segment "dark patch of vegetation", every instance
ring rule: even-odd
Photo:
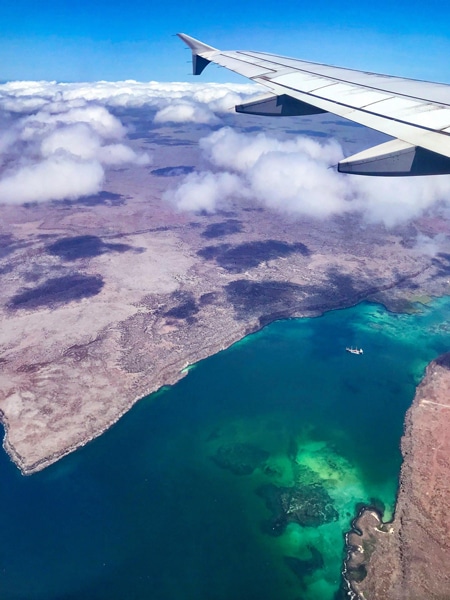
[[[222,244],[215,246],[207,246],[201,249],[196,254],[206,260],[213,260],[217,258],[220,254],[231,248],[231,244]]]
[[[90,275],[75,274],[49,279],[39,286],[32,288],[28,288],[17,294],[9,301],[9,308],[14,310],[23,309],[33,309],[43,307],[51,307],[72,302],[97,295],[101,290],[104,284],[103,278],[99,275]]]
[[[235,310],[238,316],[243,318],[249,314],[264,317],[268,316],[282,318],[289,315],[292,306],[296,299],[300,300],[303,294],[304,288],[294,283],[272,280],[258,282],[242,279],[231,282],[225,286],[225,291],[228,301],[232,303]]]
[[[447,277],[450,273],[450,254],[441,252],[436,255],[436,257],[432,259],[432,264],[438,268],[438,276]]]
[[[208,246],[198,251],[198,255],[208,260],[214,259],[218,265],[232,273],[240,273],[249,269],[256,267],[263,262],[297,253],[308,256],[310,253],[307,247],[301,243],[290,244],[282,241],[274,240],[248,242],[237,246],[231,246],[227,244],[223,244],[215,246]]]
[[[240,130],[243,132],[249,133],[253,133],[263,131],[265,131],[265,127],[261,126],[249,126],[245,127],[241,127]]]
[[[218,292],[207,292],[209,293],[202,294],[199,299],[199,305],[201,306],[205,306],[213,304],[219,299],[219,295]]]
[[[285,131],[288,132],[286,133],[297,135],[302,135],[310,137],[325,138],[331,138],[331,137],[330,133],[318,131],[307,129],[290,129]]]
[[[95,206],[101,205],[112,206],[119,206],[125,204],[127,198],[123,195],[107,191],[102,191],[95,195],[85,196],[74,200],[68,199],[61,201],[53,201],[54,204],[70,206],[74,205]]]
[[[210,224],[201,235],[206,238],[214,238],[221,237],[241,232],[243,230],[241,222],[235,219],[229,219],[223,222]]]
[[[156,131],[148,131],[140,132],[139,138],[144,138],[146,144],[154,144],[168,146],[190,146],[197,145],[197,142],[194,140],[173,137],[159,133]],[[130,135],[131,139],[134,138]]]
[[[195,314],[199,312],[199,309],[192,294],[187,292],[175,292],[171,298],[179,303],[164,313],[164,316],[179,319],[186,319],[189,323],[193,323],[192,318],[193,319]]]
[[[59,257],[64,260],[70,261],[85,258],[91,258],[109,252],[125,252],[133,249],[131,245],[112,243],[104,243],[101,238],[91,235],[83,235],[85,236],[66,237],[58,240],[46,248],[48,253]]]
[[[171,309],[165,313],[165,317],[171,317],[179,319],[187,319],[197,313],[198,313],[199,309],[194,301],[189,300]]]
[[[151,174],[155,175],[159,177],[172,177],[186,175],[191,173],[195,170],[193,166],[179,165],[181,166],[169,167],[165,167],[151,170]]]
[[[5,265],[1,267],[0,268],[0,276],[3,275],[5,275],[13,271],[13,266],[11,265]]]
[[[13,252],[15,249],[14,245],[15,239],[11,234],[0,234],[0,258],[2,258]]]
[[[346,273],[340,273],[336,268],[332,268],[327,270],[328,284],[334,288],[337,295],[344,297],[352,297],[358,293],[354,285],[354,280],[352,276]]]
[[[435,359],[436,364],[445,368],[450,369],[450,352],[442,355]]]

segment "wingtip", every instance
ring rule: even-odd
[[[213,52],[217,52],[217,49],[183,33],[177,33],[176,35],[183,41],[185,42],[192,52],[193,75],[200,75],[202,72],[209,63],[208,56]]]
[[[183,41],[185,42],[195,55],[202,54],[208,52],[216,52],[217,48],[208,45],[193,37],[183,33],[177,33],[176,35]]]

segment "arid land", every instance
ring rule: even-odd
[[[199,127],[194,135],[162,129],[135,133],[134,146],[156,151],[153,166],[109,170],[103,193],[74,201],[50,202],[25,206],[3,205],[0,232],[1,315],[0,410],[6,433],[3,447],[25,475],[42,469],[101,434],[142,397],[183,377],[185,367],[217,352],[268,323],[279,318],[312,316],[367,300],[380,301],[393,310],[410,310],[426,296],[447,294],[450,289],[450,243],[443,239],[438,255],[423,252],[418,243],[421,234],[449,233],[450,224],[432,215],[407,226],[387,230],[381,225],[366,225],[356,215],[329,219],[296,218],[271,211],[250,200],[230,201],[226,208],[213,214],[180,213],[162,198],[164,191],[202,163],[195,140],[205,134]]]
[[[397,600],[445,600],[450,598],[450,519],[448,503],[450,472],[450,440],[448,434],[450,411],[450,354],[444,354],[427,367],[426,375],[419,386],[413,403],[406,416],[405,430],[401,446],[404,460],[401,471],[399,491],[393,523],[383,524],[378,514],[372,510],[364,510],[355,523],[355,531],[348,536],[349,551],[347,563],[347,576],[355,598],[370,600],[392,599]]]

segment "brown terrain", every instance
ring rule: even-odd
[[[156,152],[153,166],[109,169],[103,192],[96,196],[67,201],[17,206],[3,205],[0,229],[0,312],[2,322],[0,344],[0,415],[6,431],[4,448],[24,474],[38,471],[102,433],[122,416],[138,399],[185,376],[187,366],[215,353],[273,320],[295,316],[311,316],[368,299],[381,302],[393,310],[411,310],[424,296],[448,293],[450,270],[450,243],[443,238],[440,254],[433,257],[417,248],[417,234],[447,233],[450,228],[442,219],[429,217],[410,225],[387,230],[382,226],[366,225],[356,215],[324,220],[283,216],[248,200],[231,201],[226,209],[212,214],[179,213],[162,197],[164,191],[200,165],[202,159],[195,141],[209,132],[198,128],[193,133],[164,127],[149,132],[149,127],[137,123],[131,146]],[[337,121],[333,128],[345,139],[346,128]],[[330,124],[317,122],[316,127],[329,130]]]
[[[450,420],[450,354],[446,354],[431,363],[428,367],[424,378],[417,390],[413,404],[407,413],[401,447],[404,460],[400,477],[400,484],[393,523],[383,524],[375,511],[366,509],[355,522],[355,530],[348,535],[349,552],[346,569],[352,592],[351,597],[362,600],[448,600],[450,596],[450,516],[448,504],[450,489],[450,439],[448,435]]]

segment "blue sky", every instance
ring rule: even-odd
[[[213,2],[177,0],[166,2],[151,0],[42,0],[2,0],[0,28],[0,80],[41,79],[64,81],[82,81],[132,79],[143,81],[192,81],[188,52],[173,34],[181,30],[222,49],[246,49],[270,51],[300,58],[413,77],[450,82],[450,6],[441,1],[385,1],[367,3],[354,0],[335,2],[324,0],[291,3],[232,0],[218,4]],[[209,67],[198,81],[245,81],[217,67]]]

